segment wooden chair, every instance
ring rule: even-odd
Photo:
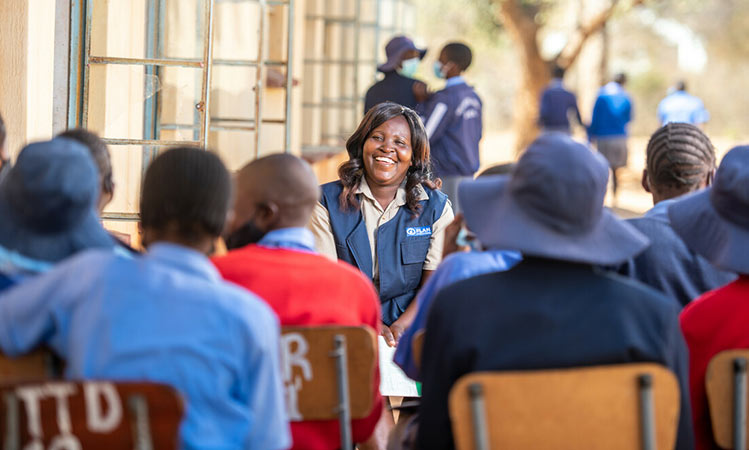
[[[374,383],[374,370],[377,357],[377,335],[370,327],[336,326],[316,326],[312,327],[282,327],[282,363],[287,395],[287,405],[291,421],[322,420],[339,419],[341,430],[341,448],[353,448],[351,420],[365,418],[371,413],[373,407]]]
[[[54,378],[60,375],[60,364],[54,355],[48,349],[42,348],[34,351],[28,354],[13,358],[8,357],[0,354],[0,383],[12,383],[24,381],[39,380]]]
[[[64,380],[48,382],[10,384],[0,385],[0,427],[2,439],[0,443],[3,450],[18,450],[24,448],[48,448],[52,445],[68,444],[61,448],[104,448],[114,450],[147,450],[176,449],[179,444],[178,430],[183,414],[183,404],[180,396],[172,387],[153,383],[117,383],[102,381],[69,382]]]
[[[458,450],[519,449],[585,449],[630,450],[638,448],[649,450],[674,449],[679,417],[679,386],[676,378],[668,369],[656,364],[644,363],[552,370],[517,372],[479,372],[466,375],[459,379],[450,392],[449,407],[455,444]]]
[[[747,446],[747,362],[749,358],[749,349],[735,349],[721,352],[714,356],[708,364],[705,382],[714,439],[721,448],[745,450]]]
[[[422,354],[424,341],[425,331],[424,329],[415,332],[412,338],[412,356],[416,367],[420,370],[421,368]]]

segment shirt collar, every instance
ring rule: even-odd
[[[608,95],[613,95],[624,91],[623,87],[619,84],[613,81],[612,81],[604,85],[601,89],[601,93]]]
[[[675,203],[677,199],[668,199],[659,202],[652,208],[644,214],[644,217],[650,218],[656,220],[667,223],[671,223],[668,214],[668,210],[669,206]]]
[[[446,83],[445,88],[461,84],[466,84],[465,79],[461,76],[454,76],[456,77],[449,78]]]
[[[306,228],[298,227],[292,227],[288,228],[284,228],[271,231],[265,234],[261,240],[256,244],[258,245],[270,248],[279,248],[304,251],[311,252],[315,252],[315,239],[313,233]]]
[[[376,205],[379,207],[379,204],[372,193],[364,175],[362,178],[355,192],[357,194],[362,194],[369,199]],[[405,205],[407,196],[405,188],[407,181],[405,178],[398,188],[394,201],[396,208]],[[427,200],[430,198],[420,183],[418,186],[419,193],[418,198],[419,201]]]
[[[198,276],[212,282],[217,283],[221,280],[221,276],[215,267],[206,256],[197,251],[181,245],[163,242],[159,242],[150,246],[144,257],[170,266],[183,272]]]
[[[563,79],[559,78],[553,78],[551,82],[550,81],[550,86],[555,87],[562,87],[563,85]]]
[[[47,262],[26,257],[15,251],[0,246],[0,271],[7,274],[9,273],[24,272],[40,273],[45,272],[52,268],[54,264]]]

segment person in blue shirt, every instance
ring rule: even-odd
[[[648,143],[646,167],[642,177],[642,186],[652,197],[655,206],[642,217],[628,221],[651,240],[651,246],[622,267],[620,273],[630,276],[674,298],[683,306],[704,293],[727,284],[736,278],[737,274],[719,269],[689,248],[672,228],[667,209],[682,196],[705,188],[711,185],[715,171],[715,152],[710,139],[696,126],[684,123],[670,123],[655,132]]]
[[[710,116],[701,99],[688,93],[685,81],[679,81],[671,93],[670,93],[659,103],[657,112],[659,120],[662,126],[672,122],[690,123],[694,125],[701,126],[709,120]]]
[[[588,132],[590,140],[595,143],[599,152],[606,158],[613,173],[613,192],[615,200],[618,192],[618,171],[627,165],[628,150],[627,143],[628,132],[627,125],[632,119],[632,103],[629,95],[624,89],[627,79],[626,74],[620,73],[615,76],[613,80],[601,88],[595,103]]]
[[[47,345],[66,362],[66,378],[163,382],[176,388],[185,398],[186,414],[180,427],[180,449],[226,449],[231,448],[286,449],[291,443],[281,381],[279,326],[276,316],[263,301],[242,288],[223,281],[206,255],[211,253],[228,217],[231,193],[231,177],[217,155],[198,148],[176,148],[163,153],[148,168],[142,189],[141,206],[143,241],[149,253],[135,257],[126,257],[109,250],[90,250],[74,257],[50,271],[0,294],[0,350],[10,356],[26,353],[40,345]]]
[[[86,148],[78,142],[65,138],[56,138],[50,141],[33,143],[27,146],[20,152],[15,166],[10,169],[0,184],[0,291],[35,275],[47,271],[55,264],[81,251],[92,248],[114,248],[115,242],[102,227],[95,211],[99,188],[98,174],[94,163]]]
[[[552,70],[553,79],[549,85],[542,94],[540,102],[539,119],[539,125],[543,131],[561,131],[569,134],[571,131],[570,116],[574,118],[578,124],[582,125],[582,121],[578,107],[575,94],[566,89],[563,84],[565,70],[556,64]]]
[[[449,198],[456,213],[460,211],[457,188],[461,181],[472,178],[479,167],[479,145],[482,135],[482,101],[471,86],[467,84],[462,75],[470,66],[473,56],[470,48],[463,43],[449,43],[441,50],[439,59],[434,66],[435,75],[447,80],[444,89],[437,92],[426,102],[419,105],[417,111],[423,119],[431,147],[431,157],[435,176],[442,179],[442,190]]]
[[[405,36],[394,36],[385,47],[387,60],[384,64],[378,66],[377,70],[383,73],[384,77],[369,88],[365,96],[365,102],[364,113],[366,114],[371,108],[380,103],[390,101],[413,109],[418,103],[426,100],[429,96],[426,84],[414,78],[419,66],[427,51],[426,49],[420,49],[415,46],[412,40]]]

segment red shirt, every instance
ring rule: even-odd
[[[380,305],[378,297],[370,281],[357,270],[344,262],[334,262],[321,255],[293,250],[270,248],[254,245],[249,245],[212,260],[225,279],[248,289],[268,302],[279,317],[282,326],[331,324],[355,326],[366,325],[377,331],[380,323]],[[318,450],[340,449],[340,433],[338,421],[291,422],[293,449]],[[367,418],[353,421],[352,429],[354,442],[364,442],[371,436],[382,412],[382,399],[379,393],[379,366],[375,363],[374,408]]]
[[[681,327],[690,352],[690,392],[692,404],[694,429],[697,449],[719,449],[713,440],[706,394],[705,381],[707,367],[711,358],[723,350],[739,348],[749,348],[749,329],[746,324],[749,320],[749,276],[742,275],[739,279],[723,287],[706,293],[687,305],[680,315]]]

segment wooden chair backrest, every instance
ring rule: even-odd
[[[415,332],[412,338],[412,356],[416,367],[420,370],[421,368],[422,354],[424,341],[425,331],[424,329]]]
[[[646,363],[552,370],[509,372],[478,372],[462,376],[450,391],[449,408],[456,450],[471,450],[475,448],[469,390],[475,383],[479,384],[484,394],[488,441],[491,449],[586,449],[629,450],[641,448],[642,441],[640,420],[638,379],[641,374],[652,374],[656,449],[663,450],[674,448],[679,417],[679,387],[676,377],[667,369],[659,365]]]
[[[348,376],[351,412],[351,418],[356,419],[367,417],[372,410],[375,390],[374,381],[374,369],[377,358],[377,336],[372,328],[361,326],[316,326],[312,327],[283,327],[281,339],[282,343],[282,364],[289,416],[291,421],[314,420],[330,420],[339,418],[338,406],[339,402],[335,359],[332,354],[334,350],[334,340],[336,335],[343,335],[346,341]]]
[[[733,397],[734,391],[733,384],[734,380],[733,361],[737,358],[745,358],[749,360],[749,349],[735,349],[720,352],[711,359],[707,369],[705,383],[714,438],[717,444],[723,448],[733,448]]]
[[[47,349],[38,349],[28,354],[12,358],[0,354],[0,383],[14,383],[24,381],[41,380],[53,378],[54,374],[54,355]]]
[[[177,449],[179,444],[178,432],[183,413],[183,404],[180,396],[172,387],[153,383],[119,383],[103,381],[51,381],[47,382],[8,384],[0,386],[0,426],[3,450],[19,450],[33,443],[41,448],[50,448],[53,442],[71,442],[63,448],[104,448],[112,450],[126,450]]]

